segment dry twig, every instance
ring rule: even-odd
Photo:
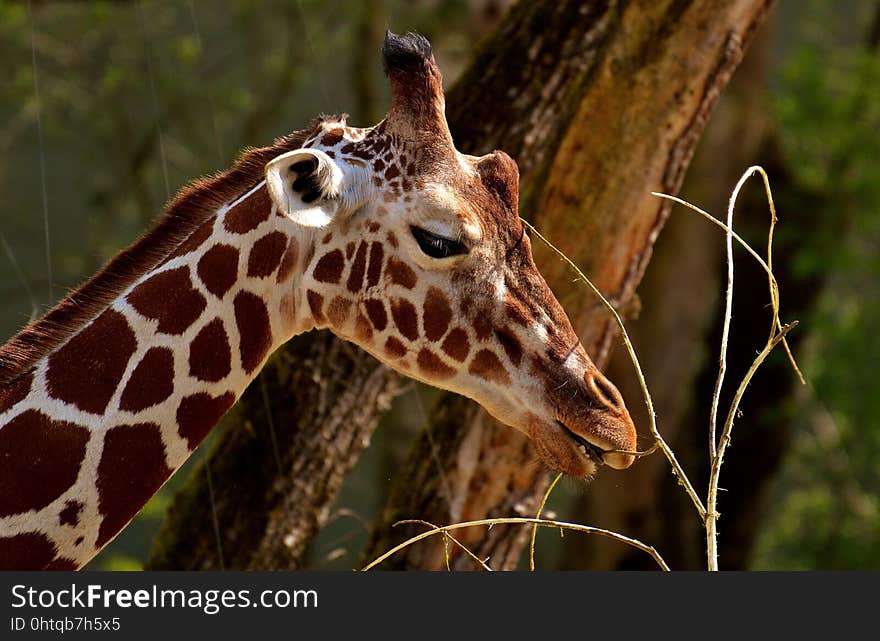
[[[519,517],[510,517],[479,520],[457,523],[441,527],[427,523],[432,529],[412,537],[394,547],[375,559],[361,570],[366,571],[375,567],[391,556],[417,542],[435,535],[463,528],[481,526],[490,526],[508,524],[531,524],[540,526],[567,529],[590,534],[596,534],[616,540],[648,553],[664,571],[669,571],[669,567],[655,548],[638,540],[612,531],[579,524],[553,520]]]
[[[772,271],[772,244],[777,217],[768,176],[760,166],[753,166],[746,170],[737,183],[729,201],[726,225],[703,210],[674,196],[652,192],[656,196],[681,204],[696,212],[725,230],[727,241],[728,286],[719,360],[719,371],[713,395],[709,434],[710,438],[709,450],[711,467],[705,512],[703,516],[707,542],[707,566],[709,570],[718,571],[717,544],[717,522],[720,516],[717,510],[718,491],[721,467],[726,450],[730,443],[733,425],[743,394],[760,366],[780,341],[784,345],[790,362],[800,381],[805,382],[785,338],[787,333],[797,325],[797,321],[783,326],[779,316],[780,302],[778,283]],[[767,274],[772,313],[772,317],[769,338],[741,381],[730,405],[719,442],[716,447],[716,426],[718,405],[726,367],[729,330],[732,314],[733,272],[732,239],[737,240],[762,266]],[[763,182],[770,212],[766,262],[741,238],[733,231],[732,224],[734,209],[740,190],[747,180],[755,174],[760,174]]]
[[[562,473],[558,473],[546,491],[543,497],[535,517],[536,519],[540,519],[547,501],[550,495],[562,476]],[[537,524],[533,526],[530,543],[529,567],[530,571],[535,571],[535,545],[538,526]]]

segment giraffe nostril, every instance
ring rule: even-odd
[[[616,412],[620,412],[623,406],[623,402],[620,394],[616,388],[601,374],[597,372],[595,373],[590,372],[585,377],[589,388],[600,402],[609,408]]]

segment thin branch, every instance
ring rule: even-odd
[[[444,530],[444,548],[447,571],[451,571],[450,560],[448,549],[448,541],[452,541],[478,564],[483,569],[489,572],[494,571],[486,562],[481,559],[466,546]],[[395,525],[414,524],[424,525],[439,531],[441,528],[427,521],[416,519],[399,520]],[[370,568],[363,568],[365,570]]]
[[[717,521],[720,516],[716,509],[721,467],[726,450],[730,443],[733,424],[743,395],[757,370],[769,354],[780,342],[784,344],[792,367],[803,383],[803,377],[787,344],[786,334],[797,325],[797,321],[783,326],[779,316],[780,300],[778,283],[772,271],[772,246],[777,216],[767,174],[760,166],[752,166],[745,171],[735,186],[729,201],[726,225],[701,209],[676,197],[653,192],[658,196],[684,205],[726,230],[727,243],[728,288],[719,359],[719,373],[713,396],[710,420],[710,473],[704,522],[707,540],[707,565],[709,570],[718,571],[717,538]],[[735,238],[762,266],[767,274],[772,316],[768,340],[741,381],[729,408],[720,439],[716,446],[715,430],[717,418],[717,412],[726,363],[729,329],[732,313],[733,266],[732,243]],[[744,241],[733,230],[733,213],[741,188],[748,179],[756,173],[762,177],[771,218],[768,233],[766,262]]]
[[[536,519],[540,519],[546,503],[551,493],[561,478],[563,473],[558,473],[548,488],[543,497],[535,517]],[[535,550],[536,536],[538,525],[533,525],[530,544],[529,567],[531,572],[535,570]]]
[[[734,419],[738,411],[740,402],[747,386],[751,381],[757,370],[776,345],[783,341],[786,334],[797,326],[797,320],[783,327],[779,334],[771,340],[767,344],[755,359],[739,386],[729,409],[718,446],[718,450],[711,467],[708,493],[707,498],[707,510],[706,521],[708,566],[709,570],[718,571],[717,551],[717,521],[720,516],[716,509],[720,474],[723,457],[730,442]]]
[[[770,297],[778,302],[778,285],[767,262],[744,240],[736,232],[731,229],[731,236],[758,262],[768,275],[772,283],[771,288],[774,293]],[[717,226],[726,231],[728,226],[704,210],[680,198],[659,192],[650,192],[655,196],[675,202],[684,206],[699,214]],[[783,341],[792,366],[801,383],[807,384],[788,346],[787,341]],[[763,177],[767,180],[762,168],[758,167]],[[747,171],[752,171],[757,169],[753,167]],[[766,188],[769,189],[769,183],[765,183]],[[777,325],[781,330],[781,322]]]
[[[771,218],[768,235],[767,254],[768,275],[771,299],[775,303],[776,311],[775,326],[781,332],[782,326],[779,317],[779,308],[780,304],[778,284],[775,277],[771,278],[773,265],[772,254],[773,237],[778,218],[768,176],[764,169],[759,166],[752,166],[745,172],[749,176],[756,172],[761,176],[767,199]],[[783,339],[783,345],[790,363],[802,385],[806,385],[806,381],[793,355],[786,339]],[[770,337],[776,335],[776,331],[771,324]]]
[[[647,409],[651,434],[654,438],[673,468],[673,472],[677,477],[695,506],[701,519],[705,519],[706,510],[671,448],[667,444],[658,430],[652,401],[639,361],[622,320],[616,310],[607,300],[598,289],[568,257],[548,240],[532,225],[527,221],[521,219],[524,225],[541,239],[567,263],[590,288],[610,312],[616,321],[636,372],[643,394]]]
[[[362,571],[370,570],[398,552],[419,541],[441,533],[470,527],[502,525],[531,524],[542,526],[573,530],[589,534],[595,534],[607,537],[626,544],[645,552],[651,556],[662,570],[669,571],[669,567],[655,548],[636,539],[611,531],[600,528],[560,521],[521,517],[512,517],[478,520],[458,523],[440,527],[429,524],[433,529],[417,535],[399,544],[375,559],[363,568]]]
[[[719,355],[719,366],[711,403],[709,422],[709,455],[710,465],[714,462],[716,455],[716,429],[718,406],[726,370],[729,333],[732,315],[734,280],[734,271],[732,233],[732,226],[735,201],[747,175],[744,175],[737,184],[728,203],[727,216],[727,224],[725,232],[726,259],[727,265],[727,284],[725,300],[725,308]]]

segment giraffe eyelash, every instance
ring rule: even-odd
[[[430,257],[440,259],[458,255],[468,254],[469,248],[460,240],[447,238],[438,235],[416,226],[410,226],[411,232],[423,253]]]

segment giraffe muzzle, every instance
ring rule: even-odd
[[[582,454],[590,459],[597,466],[604,465],[604,459],[605,451],[569,429],[563,422],[556,421],[557,425],[567,432],[570,437],[574,440]]]
[[[585,393],[589,406],[584,416],[574,422],[574,427],[567,427],[575,437],[583,439],[602,452],[601,459],[608,466],[615,469],[625,469],[635,461],[633,455],[623,453],[636,450],[637,435],[632,419],[618,390],[597,368],[591,366],[584,375]]]
[[[556,421],[557,423],[575,443],[582,455],[592,461],[596,466],[607,465],[614,469],[625,469],[629,467],[635,459],[632,455],[621,452],[625,448],[607,447],[601,446],[581,436],[569,428],[563,423]],[[624,451],[633,451],[629,447]]]
[[[599,466],[606,465],[614,469],[625,469],[633,463],[634,455],[626,453],[636,450],[637,435],[632,419],[617,388],[592,366],[584,375],[577,394],[567,394],[562,386],[553,404],[557,407],[555,420],[535,422],[530,428],[529,432],[539,455],[549,467],[573,476],[591,476]]]

